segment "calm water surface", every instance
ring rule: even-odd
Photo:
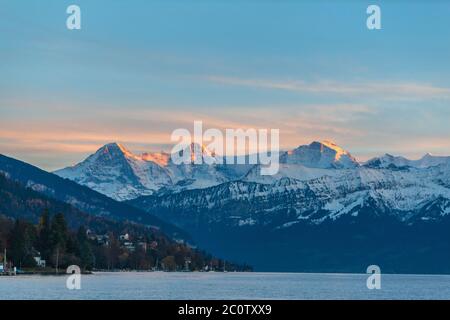
[[[366,286],[367,275],[347,274],[256,273],[175,273],[153,272],[145,273],[131,272],[129,273],[97,273],[93,275],[82,276],[81,290],[66,290],[66,276],[30,276],[0,277],[0,300],[7,299],[450,299],[450,275],[382,275],[382,290],[368,290]]]

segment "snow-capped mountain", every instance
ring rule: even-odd
[[[85,160],[77,165],[56,171],[57,175],[74,181],[120,201],[133,199],[142,196],[158,194],[170,194],[187,190],[207,188],[229,182],[238,181],[251,183],[272,184],[283,178],[287,178],[300,181],[310,181],[324,177],[337,179],[346,174],[354,174],[364,172],[363,168],[374,169],[372,174],[376,176],[405,168],[426,169],[431,167],[450,165],[450,157],[438,157],[428,154],[418,160],[409,160],[405,158],[386,155],[369,160],[361,165],[350,153],[332,142],[328,141],[318,142],[317,141],[280,154],[280,165],[279,172],[272,176],[260,175],[261,165],[244,165],[218,164],[214,154],[203,146],[192,144],[181,150],[179,154],[189,153],[190,159],[189,163],[179,164],[173,163],[171,155],[167,153],[145,153],[141,155],[135,155],[120,144],[115,143],[107,144]],[[201,164],[195,164],[196,160],[201,159]],[[391,169],[386,171],[380,169]]]
[[[203,189],[187,190],[173,194],[146,196],[132,200],[128,203],[146,211],[189,232],[202,247],[240,261],[249,261],[257,268],[264,270],[305,271],[346,271],[363,272],[367,265],[376,263],[393,272],[450,272],[449,268],[443,266],[450,262],[450,236],[448,232],[450,225],[450,164],[441,164],[426,168],[404,167],[399,169],[359,167],[343,170],[308,168],[299,165],[310,177],[303,176],[303,180],[281,176],[271,181],[258,182],[238,180]]]
[[[359,166],[359,164],[353,156],[347,151],[338,146],[334,143],[329,141],[324,141],[322,142],[313,142],[309,145],[301,146],[291,151],[286,152],[280,156],[280,162],[288,164],[298,164],[306,167],[328,169],[337,168],[341,169],[346,168],[354,168]]]
[[[187,152],[191,159],[190,163],[174,164],[169,153],[145,153],[141,155],[135,155],[119,143],[111,143],[102,147],[82,162],[74,166],[55,171],[58,176],[72,180],[119,201],[127,200],[146,195],[150,195],[158,191],[171,192],[189,189],[202,188],[220,184],[240,176],[242,170],[239,166],[226,168],[220,165],[215,165],[214,155],[204,147],[191,144],[179,153]],[[203,164],[193,164],[201,157]]]
[[[261,165],[257,165],[251,168],[242,181],[270,184],[282,178],[286,177],[304,181],[325,176],[334,176],[343,170],[348,169],[357,169],[360,165],[356,159],[347,151],[332,142],[328,141],[319,142],[315,141],[308,145],[301,146],[293,150],[281,153],[278,173],[271,176],[267,176],[261,175]]]
[[[122,145],[115,143],[111,143],[104,146],[92,155],[82,162],[74,166],[59,170],[54,173],[60,176],[74,181],[117,200],[123,200],[128,199],[142,195],[148,195],[159,189],[172,183],[170,175],[158,163],[146,160],[142,157],[135,156]]]
[[[420,159],[416,160],[410,160],[400,156],[395,156],[388,154],[380,157],[376,157],[367,161],[364,165],[368,167],[377,168],[396,168],[407,167],[424,168],[441,165],[442,164],[450,164],[450,157],[438,156],[434,156],[428,153]]]
[[[257,179],[265,178],[259,174],[260,167],[256,165],[234,165],[220,164],[216,156],[205,147],[195,144],[191,144],[180,150],[178,157],[188,153],[189,163],[175,164],[170,153],[144,153],[140,155],[135,155],[119,143],[110,143],[101,148],[82,162],[74,166],[55,171],[55,174],[91,188],[116,200],[122,201],[153,194],[157,192],[178,192],[184,190],[205,188],[240,179],[246,179],[250,181],[253,175]],[[282,168],[281,172],[275,177],[266,177],[270,182],[279,177],[287,176],[309,178],[327,173],[323,169],[344,168],[353,168],[358,166],[356,160],[346,151],[331,142],[314,142],[307,146],[303,146],[288,152],[283,153],[280,157]],[[297,165],[302,165],[299,171]]]
[[[435,157],[428,154],[417,161],[388,155],[370,160],[361,166],[349,152],[330,142],[314,142],[309,145],[303,146],[281,155],[279,172],[273,176],[264,176],[260,174],[260,165],[253,165],[243,177],[200,190],[185,190],[177,193],[159,194],[149,197],[141,197],[131,202],[136,206],[153,213],[162,212],[167,220],[179,224],[214,220],[226,224],[237,226],[244,225],[249,221],[254,225],[270,225],[276,228],[291,226],[297,223],[307,221],[314,224],[335,220],[343,216],[357,217],[368,206],[378,213],[388,215],[403,223],[411,223],[421,220],[438,220],[450,214],[450,157]],[[434,211],[423,210],[433,205]]]
[[[134,205],[147,210],[161,212],[165,215],[175,210],[178,214],[192,213],[197,219],[220,219],[223,223],[241,225],[250,219],[256,224],[278,227],[288,226],[306,220],[314,224],[319,224],[326,220],[335,220],[344,215],[358,216],[362,208],[370,206],[377,211],[385,213],[402,222],[412,222],[416,220],[438,220],[450,214],[450,165],[443,164],[423,169],[409,168],[402,170],[377,169],[361,167],[351,170],[334,171],[331,175],[324,174],[316,178],[299,180],[294,178],[283,177],[270,183],[260,183],[248,181],[234,181],[201,190],[192,190],[170,195],[147,197],[142,197],[132,201]],[[437,201],[441,202],[440,212],[428,212],[421,210]],[[175,223],[183,220],[178,216],[168,219]],[[220,218],[216,215],[220,211]]]
[[[280,170],[275,176],[261,176],[261,165],[202,164],[189,163],[178,165],[173,163],[169,154],[147,154],[136,156],[118,144],[107,145],[75,167],[67,168],[57,173],[117,199],[118,195],[129,204],[186,230],[201,247],[238,261],[249,261],[252,265],[266,270],[357,271],[371,263],[386,263],[394,273],[400,270],[410,271],[437,272],[435,266],[441,266],[450,261],[450,255],[438,255],[450,249],[448,229],[450,225],[450,157],[437,157],[428,154],[418,160],[410,160],[403,157],[386,155],[360,163],[347,151],[333,143],[325,141],[312,143],[280,154]],[[191,147],[195,157],[215,157],[205,147]],[[430,262],[421,268],[416,267],[424,261]],[[348,261],[342,261],[343,256],[348,257]],[[115,190],[123,191],[119,195]]]

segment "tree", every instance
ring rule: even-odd
[[[59,213],[54,216],[52,220],[51,225],[50,239],[53,246],[53,247],[57,248],[61,251],[65,251],[64,250],[66,246],[68,231],[67,225],[63,214]]]
[[[137,247],[135,251],[131,253],[130,258],[130,267],[135,270],[147,270],[151,268],[153,266],[152,259],[146,255],[146,253],[144,249],[140,247]]]
[[[2,255],[4,251],[7,247],[7,243],[9,235],[14,225],[13,221],[1,215],[0,216],[0,255]],[[0,261],[4,261],[2,260],[0,260]]]
[[[39,221],[38,228],[38,243],[37,247],[41,254],[41,257],[49,262],[53,249],[51,238],[51,230],[49,213],[48,209],[45,209],[42,214]]]
[[[162,267],[163,265],[164,270],[169,271],[175,271],[177,266],[175,262],[175,260],[174,256],[167,256],[161,261]]]
[[[11,231],[9,238],[9,258],[13,261],[14,265],[21,267],[35,267],[35,262],[33,258],[33,242],[36,237],[34,226],[22,220],[16,220],[13,228]]]
[[[81,268],[87,270],[91,270],[93,266],[94,262],[94,257],[91,246],[87,237],[86,233],[86,229],[82,226],[78,229],[77,235],[78,249],[78,255],[80,258]]]
[[[53,258],[55,266],[58,269],[63,253],[64,254],[66,247],[68,234],[68,230],[66,222],[63,214],[59,213],[53,217],[51,224],[51,238],[52,248],[54,248],[53,253]]]

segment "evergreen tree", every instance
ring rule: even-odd
[[[82,225],[78,230],[77,234],[78,250],[78,255],[80,258],[81,264],[81,268],[86,270],[90,270],[93,268],[94,262],[94,258],[93,251],[90,244],[86,234],[86,230]]]
[[[22,267],[31,267],[35,266],[35,262],[33,258],[33,243],[35,239],[35,230],[33,226],[22,220],[16,220],[13,228],[11,231],[9,238],[9,257],[13,262],[15,266]]]
[[[49,213],[47,208],[43,212],[41,217],[39,221],[38,230],[39,235],[38,244],[37,248],[39,249],[42,258],[49,261],[52,253],[53,249],[51,238],[51,233],[50,218]]]
[[[53,218],[51,222],[51,234],[50,238],[53,250],[53,254],[52,259],[56,268],[60,266],[64,253],[66,249],[68,234],[68,230],[66,222],[63,214],[58,212]]]
[[[61,251],[64,251],[66,247],[67,238],[68,234],[68,230],[66,222],[63,214],[59,213],[53,217],[51,224],[51,228],[50,237],[53,247],[57,248]]]

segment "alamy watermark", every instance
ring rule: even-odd
[[[366,13],[369,15],[366,21],[366,25],[369,30],[380,30],[381,28],[381,8],[377,5],[369,5],[367,8]]]
[[[375,265],[371,265],[367,268],[366,273],[370,275],[366,281],[366,285],[369,290],[380,289],[381,289],[381,270],[379,266]]]
[[[211,164],[261,164],[260,175],[275,175],[279,169],[279,129],[256,129],[252,128],[246,129],[225,129],[224,132],[218,129],[212,128],[203,131],[203,125],[202,121],[194,121],[194,129],[192,134],[188,129],[182,128],[174,130],[171,136],[171,140],[176,143],[171,152],[171,159],[174,164]]]
[[[81,30],[81,9],[79,5],[72,4],[67,7],[66,12],[69,15],[66,20],[66,26],[68,30]],[[366,12],[368,16],[366,21],[366,25],[369,30],[381,30],[381,9],[379,5],[372,4],[367,7]]]
[[[81,28],[81,8],[77,5],[71,5],[67,7],[66,12],[69,15],[66,20],[66,25],[67,29],[72,30],[80,30]]]
[[[67,268],[66,273],[71,275],[67,276],[66,283],[66,288],[70,290],[80,290],[81,288],[81,270],[79,266],[75,265],[72,265]]]

